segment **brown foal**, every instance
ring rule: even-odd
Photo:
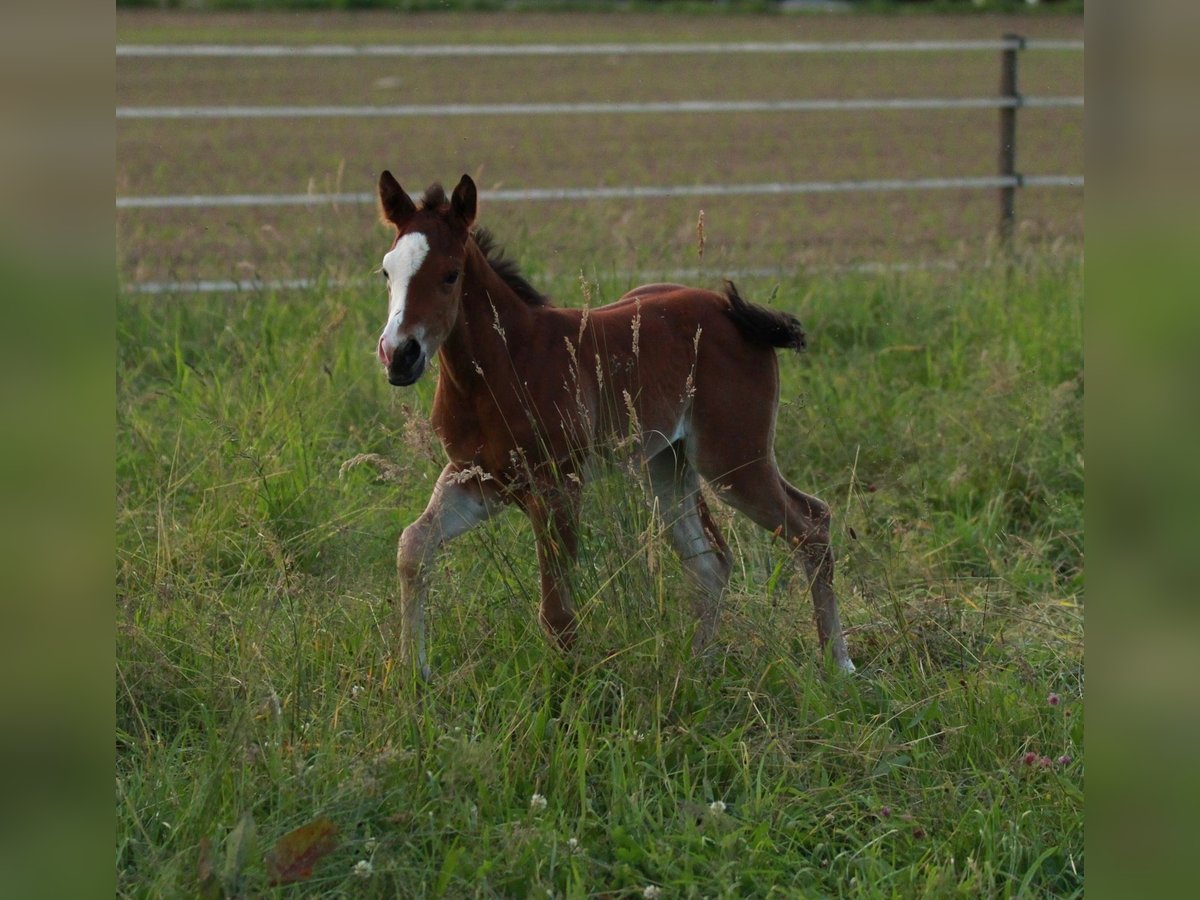
[[[729,282],[723,294],[669,283],[640,286],[610,305],[590,310],[556,308],[496,253],[487,232],[476,231],[477,195],[473,181],[465,174],[449,198],[437,184],[416,204],[386,170],[378,182],[382,214],[396,234],[381,266],[388,290],[388,317],[376,350],[392,385],[413,385],[436,353],[440,364],[431,420],[449,458],[424,512],[402,532],[398,552],[401,654],[428,677],[423,620],[427,573],[438,549],[510,504],[528,514],[535,534],[541,581],[540,621],[553,640],[568,648],[576,637],[569,576],[575,558],[584,462],[596,449],[633,438],[665,524],[691,586],[698,624],[692,649],[706,648],[712,637],[733,560],[700,491],[701,479],[726,503],[796,547],[810,580],[819,638],[839,668],[853,672],[838,614],[828,506],[789,484],[776,467],[773,446],[779,383],[776,348],[804,349],[804,334],[797,319],[744,301]]]

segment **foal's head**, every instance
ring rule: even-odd
[[[476,216],[477,200],[475,183],[464,174],[449,200],[439,185],[429,189],[418,208],[389,171],[383,171],[378,187],[383,218],[396,227],[396,236],[380,267],[388,290],[388,317],[376,350],[392,385],[402,386],[414,383],[452,330],[460,312],[465,248]]]

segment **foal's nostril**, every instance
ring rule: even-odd
[[[425,367],[425,359],[423,350],[419,342],[410,338],[395,350],[387,367],[388,379],[389,383],[398,386],[404,386],[412,384],[421,376]]]
[[[402,346],[398,348],[392,359],[392,367],[410,368],[416,362],[420,355],[421,351],[419,342],[413,339],[409,339]]]

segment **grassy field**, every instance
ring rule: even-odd
[[[737,557],[712,669],[693,664],[683,577],[636,482],[619,471],[595,480],[587,495],[579,574],[580,648],[567,659],[546,644],[536,623],[536,566],[528,524],[513,512],[454,544],[433,578],[428,617],[434,682],[418,687],[389,660],[396,537],[424,503],[442,459],[426,425],[433,377],[404,392],[387,385],[372,354],[385,303],[376,283],[359,280],[386,248],[368,209],[203,218],[164,214],[118,216],[121,278],[301,274],[326,280],[319,289],[221,296],[117,296],[117,737],[115,865],[120,896],[656,896],[944,896],[1075,895],[1083,892],[1083,257],[1070,229],[1056,231],[1075,195],[1057,195],[1044,223],[1026,225],[1015,262],[947,271],[831,275],[803,265],[784,275],[738,279],[745,296],[799,314],[809,333],[809,353],[781,359],[783,389],[776,455],[789,480],[833,505],[839,591],[857,677],[822,676],[808,598],[781,577],[784,551],[754,526],[717,511]],[[672,265],[701,266],[696,282],[713,286],[725,267],[864,258],[920,259],[920,251],[957,246],[935,229],[945,218],[893,199],[712,206],[708,252],[697,261],[694,201],[559,210],[486,206],[482,217],[560,305],[604,300]],[[142,137],[120,127],[117,193],[167,192],[204,153],[178,152],[178,130]],[[428,147],[355,144],[357,179],[384,167],[451,179],[460,161]],[[229,153],[224,189],[253,189],[267,170],[214,129],[209,153]],[[121,39],[184,39],[174,17],[118,16]],[[660,177],[626,154],[594,168],[596,179]],[[965,200],[956,217],[975,230],[960,258],[987,257],[986,231]],[[871,233],[890,208],[899,234],[876,234],[850,254],[829,234]],[[531,144],[519,177],[534,185],[556,162]],[[509,152],[502,131],[460,154],[485,162]],[[345,462],[367,452],[395,461],[389,480]],[[371,19],[335,20],[311,39],[338,40]],[[132,163],[157,139],[162,171]],[[758,35],[759,19],[733,18],[729,35]],[[278,20],[258,20],[264,39],[282,39]],[[248,20],[214,16],[203,39],[217,39],[222,23]],[[546,16],[548,40],[575,20]],[[764,163],[748,156],[728,163],[735,175]],[[1070,31],[1072,20],[1038,19],[1037,26]],[[299,142],[281,141],[280,156],[300,159]],[[429,17],[427,29],[460,27],[449,17]],[[271,887],[283,869],[299,877],[297,884]]]
[[[194,887],[205,840],[222,868],[231,829],[252,814],[260,843],[226,873],[231,893],[266,889],[260,853],[293,828],[325,815],[341,837],[304,889],[421,896],[637,893],[654,883],[677,895],[987,893],[1082,889],[1082,266],[1071,258],[964,276],[794,280],[781,285],[777,305],[800,312],[812,331],[811,354],[785,363],[779,458],[791,478],[834,504],[840,591],[861,676],[847,682],[820,677],[807,599],[774,583],[779,554],[766,536],[735,521],[729,531],[739,559],[719,639],[725,657],[713,673],[691,665],[680,573],[634,488],[620,477],[600,481],[588,497],[581,570],[582,649],[568,660],[546,646],[534,622],[536,576],[527,526],[514,514],[455,545],[434,584],[430,613],[436,682],[419,690],[388,663],[394,544],[399,528],[421,509],[440,461],[423,425],[430,384],[411,394],[389,389],[370,358],[379,298],[335,292],[166,302],[124,298],[119,305],[117,866],[122,893],[161,896]],[[398,481],[380,485],[362,468],[338,475],[343,462],[370,451],[399,463]],[[371,864],[368,881],[351,873],[361,859]],[[548,798],[544,812],[529,811],[535,792]]]

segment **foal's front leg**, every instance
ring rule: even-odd
[[[532,495],[525,504],[535,535],[540,572],[541,604],[539,619],[546,632],[563,649],[569,649],[574,642],[576,626],[571,597],[571,573],[577,554],[577,538],[581,491],[575,484],[551,486]]]
[[[416,665],[422,678],[429,680],[430,672],[426,658],[424,628],[424,604],[427,591],[427,570],[440,547],[490,517],[496,505],[485,493],[483,484],[475,477],[463,481],[459,468],[451,464],[446,467],[439,477],[425,511],[403,531],[398,545],[397,564],[400,589],[398,648],[400,660]]]

